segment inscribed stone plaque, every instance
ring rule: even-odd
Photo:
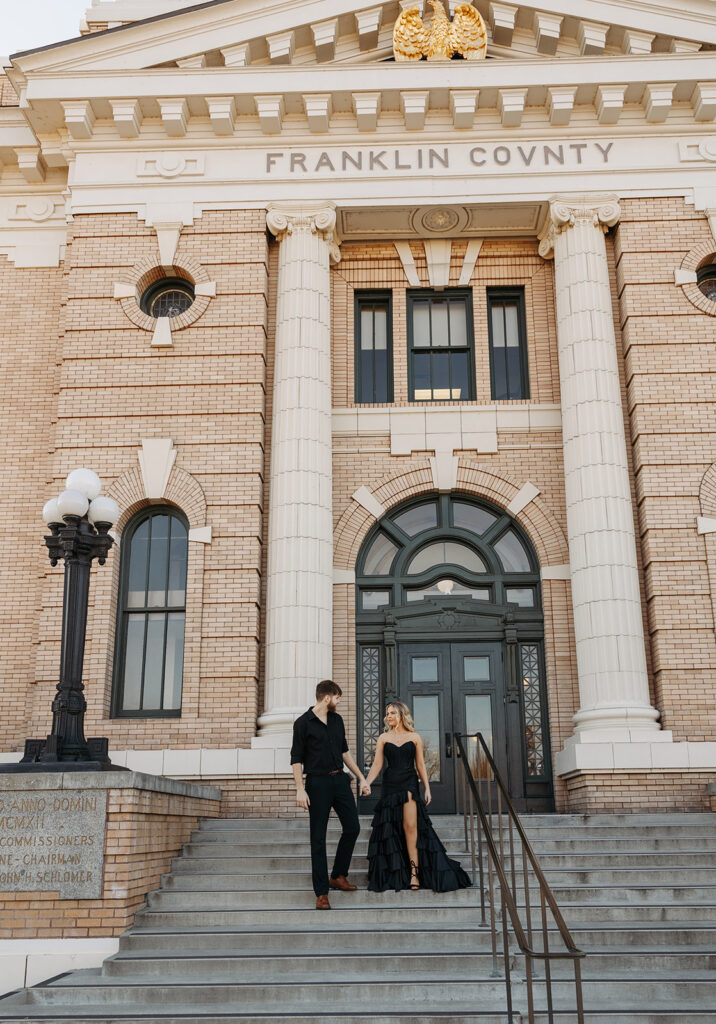
[[[105,790],[14,790],[0,792],[0,892],[57,891],[62,899],[101,898],[107,795]]]

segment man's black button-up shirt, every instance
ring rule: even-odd
[[[337,712],[328,711],[326,726],[314,713],[310,707],[305,713],[295,720],[293,728],[293,740],[290,758],[291,764],[301,763],[307,776],[313,773],[324,774],[344,769],[342,754],[348,750],[343,719]]]

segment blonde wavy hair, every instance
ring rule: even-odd
[[[393,708],[399,715],[403,728],[409,732],[414,732],[415,728],[413,718],[409,707],[401,701],[396,700],[390,702],[386,707],[386,713],[389,708]],[[390,732],[390,727],[384,717],[385,728],[384,732]]]

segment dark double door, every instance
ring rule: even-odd
[[[423,737],[426,763],[433,799],[431,810],[434,814],[453,813],[456,809],[456,785],[461,781],[457,775],[460,765],[452,738],[455,732],[468,735],[482,733],[518,810],[548,810],[552,808],[551,785],[546,790],[542,785],[530,795],[525,774],[525,727],[519,700],[512,700],[506,684],[504,645],[498,641],[408,642],[398,644],[398,688],[400,698],[411,708],[417,732]],[[474,741],[467,754],[474,767]]]

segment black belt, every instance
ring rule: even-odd
[[[307,777],[320,776],[330,776],[343,773],[343,769],[337,769],[337,770],[325,772],[313,772],[307,773]]]

